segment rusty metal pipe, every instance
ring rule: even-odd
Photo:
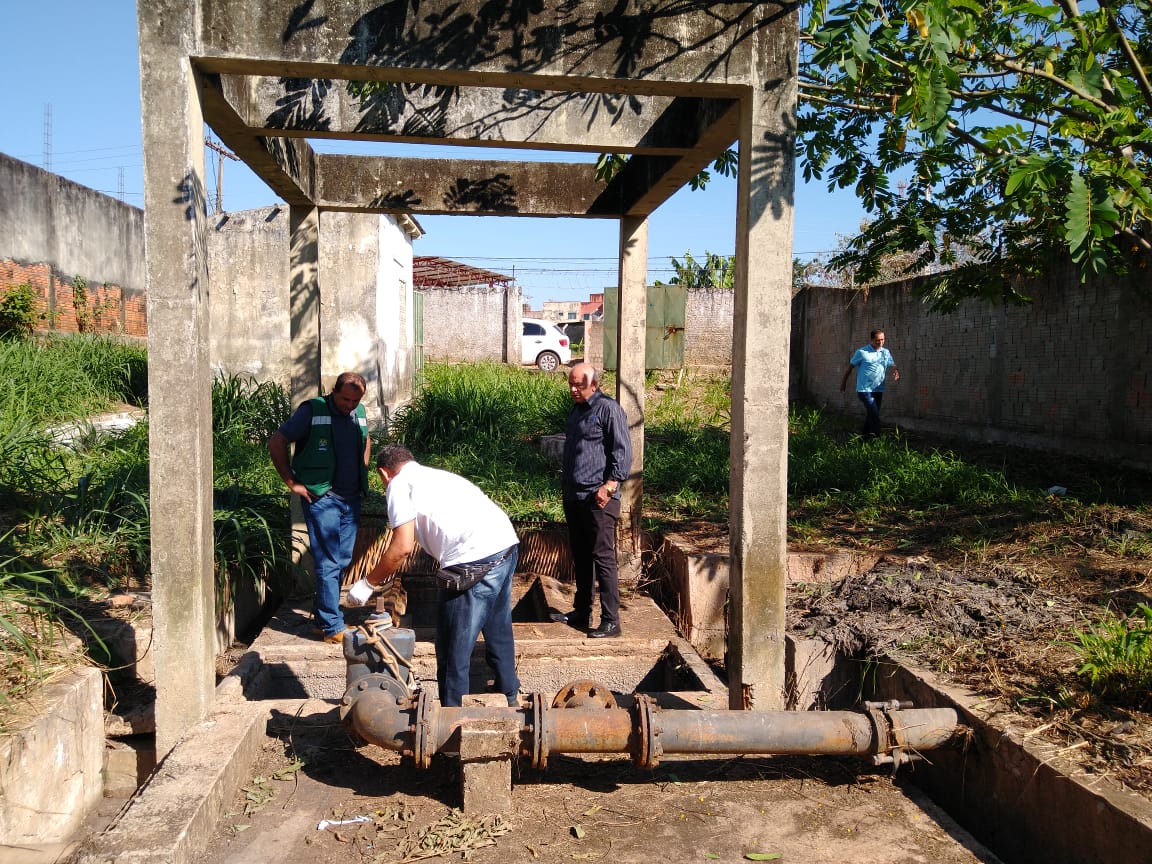
[[[782,755],[868,755],[878,752],[885,742],[878,742],[874,724],[867,714],[847,711],[808,712],[798,711],[661,711],[658,716],[660,744],[664,753],[692,754],[772,753]],[[904,725],[904,745],[913,750],[938,749],[955,736],[958,715],[953,709],[912,709],[892,712],[891,716]]]
[[[367,741],[411,756],[426,768],[435,752],[451,752],[465,725],[515,718],[520,728],[519,755],[531,759],[535,767],[544,768],[551,753],[618,753],[630,755],[639,766],[654,767],[665,754],[872,755],[874,762],[905,762],[915,753],[943,747],[956,737],[960,727],[957,712],[950,708],[916,709],[901,703],[868,703],[865,713],[850,711],[804,712],[661,710],[649,696],[636,695],[634,708],[549,705],[540,694],[534,694],[528,708],[443,708],[426,691],[408,699],[372,675],[347,691],[341,710],[342,720]]]

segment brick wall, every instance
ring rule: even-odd
[[[61,273],[48,263],[24,264],[10,260],[0,260],[0,296],[17,285],[30,284],[39,296],[39,311],[43,316],[36,325],[37,331],[70,333],[87,332],[109,335],[125,335],[146,338],[146,300],[142,291],[132,291],[110,283],[87,284],[78,309],[73,277]]]
[[[899,384],[889,384],[882,413],[886,423],[969,438],[1152,464],[1152,337],[1152,283],[1129,287],[1107,278],[1081,285],[1069,268],[1064,267],[1024,287],[1033,302],[1024,308],[968,301],[952,314],[932,314],[912,292],[912,282],[880,286],[866,293],[810,288],[794,298],[792,326],[793,354],[792,395],[835,411],[860,412],[851,377],[844,395],[837,390],[852,351],[867,341],[870,329],[882,328],[902,376]]]
[[[45,316],[39,323],[40,330],[74,332],[80,329],[106,334],[146,335],[143,218],[142,210],[0,153],[0,293],[24,282],[35,287]],[[74,306],[76,278],[86,280],[86,294],[79,310]]]

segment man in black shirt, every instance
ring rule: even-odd
[[[590,638],[620,637],[618,575],[616,553],[616,523],[621,511],[620,486],[629,475],[631,464],[631,447],[627,419],[621,405],[600,391],[597,371],[588,363],[579,363],[572,368],[569,377],[569,392],[574,404],[566,423],[563,459],[563,505],[569,530],[570,545],[576,573],[576,591],[573,612],[553,614],[553,619],[587,631],[591,627],[593,575],[599,592],[601,615],[599,626],[587,633]]]

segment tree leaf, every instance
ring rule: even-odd
[[[782,853],[767,853],[749,852],[744,854],[745,859],[757,861],[766,861],[779,860],[783,857]]]

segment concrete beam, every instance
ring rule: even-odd
[[[596,180],[594,163],[565,163],[363,157],[319,154],[320,193],[315,203],[325,209],[422,214],[454,214],[515,215],[544,217],[586,215],[593,203],[601,199],[605,183]],[[612,216],[611,211],[594,215]]]
[[[739,145],[731,413],[729,671],[731,709],[779,710],[785,707],[785,612],[787,569],[787,486],[789,350],[794,173],[795,50],[782,47],[796,45],[796,16],[777,20],[772,36],[757,46],[762,84],[752,90],[742,108]]]
[[[753,64],[752,35],[772,25],[788,4],[750,2],[702,4],[665,0],[643,5],[607,0],[547,0],[532,7],[521,3],[492,4],[479,0],[430,0],[416,4],[357,0],[320,4],[281,0],[239,4],[228,0],[202,0],[204,12],[198,24],[203,51],[198,60],[204,70],[305,78],[354,79],[372,73],[373,80],[416,81],[420,83],[676,95],[717,95],[730,85],[749,82]]]
[[[314,197],[315,158],[311,146],[305,141],[286,138],[266,137],[249,129],[232,104],[224,95],[218,75],[202,78],[201,96],[204,109],[204,119],[226,146],[242,160],[289,205],[308,206]]]
[[[713,100],[696,116],[696,148],[681,155],[636,155],[630,158],[605,189],[602,201],[592,206],[592,213],[599,213],[601,205],[610,212],[619,212],[632,216],[648,216],[725,151],[737,137],[740,111],[737,103],[726,100]]]
[[[198,3],[185,0],[156,0],[138,6],[144,163],[146,282],[148,300],[150,519],[156,689],[156,752],[161,759],[192,725],[206,717],[212,706],[215,680],[215,624],[213,540],[213,464],[209,338],[206,193],[204,179],[204,120],[200,104],[200,86],[188,56],[198,53],[195,39]]]
[[[515,144],[530,149],[625,153],[639,151],[660,155],[679,155],[697,146],[703,131],[725,113],[732,100],[630,96],[616,94],[447,86],[219,75],[221,90],[234,112],[254,135],[435,144],[458,144],[501,147]],[[734,122],[729,140],[736,138]]]

